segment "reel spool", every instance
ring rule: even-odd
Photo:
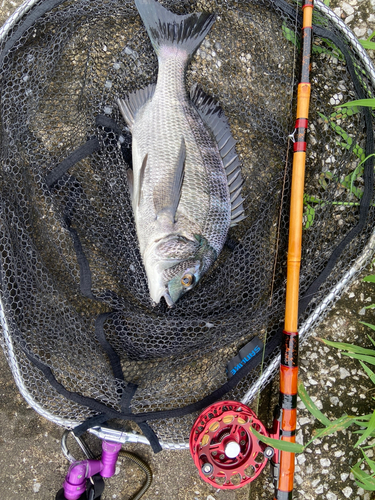
[[[190,450],[192,457],[202,479],[216,488],[225,489],[236,489],[244,486],[257,478],[270,458],[274,456],[274,449],[260,442],[250,429],[254,429],[259,433],[267,437],[274,437],[265,427],[252,410],[245,405],[234,401],[221,401],[210,406],[202,412],[196,421],[190,433]]]

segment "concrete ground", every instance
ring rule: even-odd
[[[68,468],[68,463],[61,453],[60,444],[62,429],[42,418],[22,400],[6,362],[4,355],[0,352],[0,499],[5,500],[24,500],[34,498],[40,500],[52,500],[61,486]],[[312,339],[300,351],[300,375],[307,389],[319,408],[331,419],[338,418],[344,413],[361,415],[373,411],[372,391],[373,387],[357,361],[346,358],[336,350],[324,346],[316,340]],[[341,500],[348,498],[355,500],[369,500],[375,498],[375,493],[366,492],[355,484],[349,468],[360,458],[359,451],[352,449],[357,437],[349,430],[317,441],[307,451],[297,457],[294,498],[310,500],[316,499]],[[153,472],[154,479],[151,487],[143,498],[147,500],[246,500],[271,499],[272,491],[268,468],[257,481],[240,490],[227,491],[215,490],[201,480],[188,451],[163,451],[155,456],[146,445],[126,445],[126,450],[135,452],[149,464]],[[370,331],[358,321],[375,323],[374,311],[363,309],[367,305],[375,302],[375,285],[357,279],[314,333],[314,335],[334,340],[351,342],[370,347],[367,335]],[[331,6],[348,24],[359,38],[366,38],[375,28],[375,0],[352,0],[346,1],[336,0]],[[125,459],[117,469],[114,477],[106,482],[106,489],[101,500],[117,499],[125,500],[131,498],[141,485],[144,478],[133,463]],[[312,430],[320,426],[299,402],[299,422],[297,432],[297,441],[306,443],[311,435]],[[2,0],[0,4],[0,24],[4,21],[21,2]],[[261,396],[272,409],[277,396],[278,383],[276,379]],[[362,276],[375,270],[369,266]]]

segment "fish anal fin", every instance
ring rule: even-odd
[[[238,215],[245,211],[241,202],[238,206],[239,196],[243,182],[241,172],[241,165],[235,150],[236,142],[232,136],[229,124],[220,106],[217,101],[207,94],[196,84],[191,88],[190,96],[200,116],[215,138],[221,157],[223,165],[226,171],[227,178],[231,200],[231,218],[237,222],[243,219]]]
[[[142,89],[140,89],[130,94],[126,97],[124,99],[118,98],[117,101],[120,111],[124,119],[131,131],[134,124],[135,117],[138,112],[144,105],[147,102],[151,99],[154,93],[156,84],[152,84]]]
[[[154,190],[154,205],[157,217],[159,217],[163,214],[167,214],[174,221],[178,206],[180,201],[185,169],[186,152],[185,139],[182,137],[174,174],[169,181],[165,180],[166,181],[157,185]]]

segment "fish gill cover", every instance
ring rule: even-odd
[[[246,218],[228,231],[228,237],[219,257],[193,290],[179,299],[174,308],[168,309],[165,303],[152,304],[138,242],[128,182],[132,162],[131,134],[119,110],[118,99],[156,83],[159,61],[133,1],[78,0],[58,3],[55,9],[37,16],[41,1],[29,11],[34,20],[26,25],[27,16],[15,24],[1,41],[1,175],[0,179],[1,283],[3,346],[22,392],[29,395],[34,407],[54,421],[80,422],[107,409],[110,415],[125,412],[122,403],[130,384],[137,388],[130,404],[133,415],[154,414],[149,424],[163,441],[186,442],[195,415],[154,413],[193,405],[228,382],[227,363],[256,335],[270,348],[266,352],[265,367],[278,357],[277,335],[283,320],[291,155],[288,151],[288,135],[294,130],[294,93],[298,76],[294,59],[298,56],[299,38],[295,34],[295,6],[278,1],[163,1],[162,5],[178,15],[201,12],[214,13],[216,20],[186,69],[186,89],[196,85],[220,104],[235,142],[244,181],[242,192]],[[334,107],[351,99],[374,96],[374,81],[356,52],[328,16],[317,13],[315,21],[322,33],[315,38],[311,73],[312,93],[305,194],[301,294],[305,301],[300,309],[301,323],[318,308],[368,243],[373,229],[372,163],[361,163],[369,152],[372,131],[371,114]],[[259,377],[259,366],[241,379],[242,368],[232,378],[228,399],[241,399]],[[316,281],[323,271],[324,281]]]

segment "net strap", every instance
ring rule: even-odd
[[[216,390],[201,400],[183,407],[170,410],[162,410],[135,414],[130,412],[118,411],[105,405],[92,398],[67,390],[55,377],[50,367],[32,355],[28,349],[22,348],[25,354],[44,375],[48,381],[57,392],[68,399],[99,413],[107,414],[108,419],[120,419],[129,420],[140,423],[161,419],[180,417],[199,411],[219,400],[235,387],[245,375],[258,366],[261,360],[261,353],[254,357],[239,370],[224,384]],[[265,350],[266,356],[272,354],[280,345],[282,330],[275,334],[267,344]]]
[[[93,137],[84,144],[77,149],[59,164],[46,176],[45,181],[48,187],[51,188],[63,175],[67,173],[70,168],[80,161],[89,156],[96,151],[100,150],[100,145],[98,139],[95,137]]]

